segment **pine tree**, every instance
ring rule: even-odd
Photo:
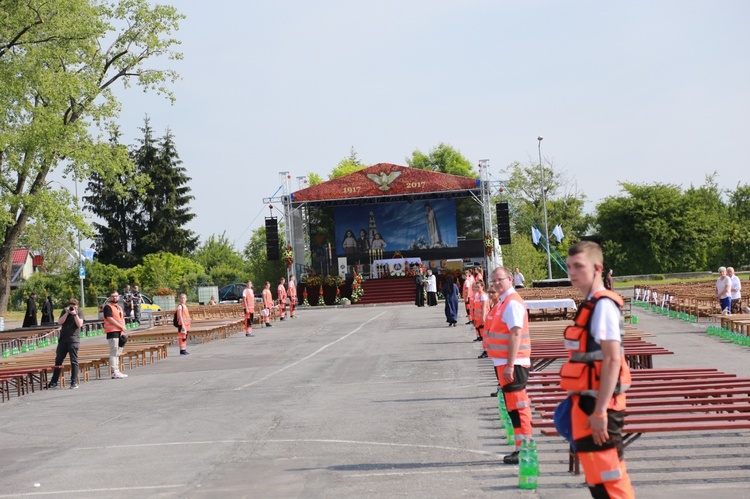
[[[188,185],[190,179],[178,155],[172,132],[168,129],[159,142],[158,147],[154,147],[151,130],[147,119],[144,130],[144,138],[139,149],[135,151],[134,158],[140,172],[147,175],[151,181],[142,199],[142,212],[144,219],[143,232],[137,235],[136,252],[141,258],[145,255],[162,251],[185,256],[197,247],[198,237],[190,230],[183,228],[196,216],[189,209],[190,203],[194,198]]]

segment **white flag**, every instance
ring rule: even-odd
[[[536,245],[538,245],[541,237],[541,233],[535,228],[537,227],[532,227],[532,242]]]
[[[564,237],[563,231],[562,230],[561,225],[558,224],[554,229],[553,228],[552,235],[553,235],[557,238],[558,242],[562,241]]]

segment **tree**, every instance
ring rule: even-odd
[[[88,184],[89,196],[84,196],[85,208],[104,221],[104,223],[93,222],[97,235],[97,259],[103,263],[129,268],[141,262],[134,251],[137,228],[136,224],[140,222],[138,202],[138,195],[143,192],[147,178],[137,172],[134,163],[127,157],[127,148],[119,143],[120,131],[114,128],[110,140],[111,162],[121,162],[117,172],[105,176],[93,171]]]
[[[313,172],[309,172],[308,174],[308,178],[309,186],[314,186],[323,183],[323,181],[322,177],[318,174]]]
[[[741,186],[739,184],[734,191],[729,193],[728,208],[728,213],[729,225],[725,233],[726,238],[724,244],[726,261],[734,266],[742,266],[750,264],[750,229],[747,222],[750,218],[750,185],[746,184]]]
[[[284,260],[272,261],[267,260],[266,247],[266,238],[265,227],[258,227],[252,234],[250,239],[246,245],[243,252],[247,265],[247,270],[250,278],[256,286],[261,287],[265,281],[275,283],[281,276],[286,276],[287,271]],[[279,243],[283,248],[285,244],[282,229],[279,232]]]
[[[222,285],[237,282],[241,282],[247,272],[245,268],[245,263],[240,253],[236,251],[224,232],[220,236],[211,235],[195,252],[193,259],[202,266],[209,275],[213,284]]]
[[[67,224],[80,223],[69,207],[54,201],[46,203],[42,202],[49,172],[59,168],[81,180],[96,172],[104,176],[118,174],[118,165],[107,162],[108,146],[95,137],[95,127],[106,127],[116,117],[119,106],[114,91],[116,82],[127,86],[134,84],[171,96],[164,84],[175,80],[176,73],[170,70],[157,70],[144,67],[147,60],[160,57],[174,59],[182,57],[171,49],[179,42],[171,37],[182,17],[172,6],[152,5],[146,0],[123,0],[106,3],[90,0],[29,0],[22,2],[3,2],[0,26],[0,128],[0,216],[0,313],[7,309],[10,288],[12,251],[30,221],[44,222],[53,213],[69,213]]]
[[[145,291],[152,293],[158,289],[168,288],[178,293],[185,293],[189,296],[194,289],[202,283],[206,282],[208,278],[202,266],[188,258],[165,252],[146,255],[142,264],[132,269],[133,278],[141,282]]]
[[[353,147],[350,150],[350,155],[347,157],[342,159],[338,164],[331,172],[328,177],[331,180],[359,171],[365,168],[367,166],[360,162]]]
[[[474,178],[478,178],[478,174],[471,162],[467,159],[456,149],[451,146],[441,142],[440,144],[429,151],[429,154],[425,154],[418,149],[413,152],[411,157],[407,157],[406,162],[410,167],[420,169],[461,176]]]
[[[196,216],[189,211],[190,202],[195,198],[190,193],[191,189],[187,185],[190,180],[178,156],[171,131],[167,129],[159,144],[157,156],[152,158],[149,151],[144,151],[148,154],[142,157],[138,152],[147,147],[145,137],[141,148],[135,153],[134,158],[139,171],[148,177],[150,181],[140,202],[140,216],[144,221],[136,235],[136,254],[142,258],[149,254],[157,252],[167,252],[185,256],[194,250],[198,243],[198,237],[190,230],[183,227]]]

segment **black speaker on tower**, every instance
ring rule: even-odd
[[[496,203],[497,233],[497,237],[500,245],[506,245],[511,244],[511,234],[509,214],[509,206],[507,202]]]
[[[280,259],[279,244],[277,217],[265,217],[266,244],[267,258],[270,261],[275,261]]]

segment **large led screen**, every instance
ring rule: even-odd
[[[439,199],[428,201],[391,203],[372,205],[337,207],[334,211],[334,217],[336,240],[336,252],[340,255],[361,253],[373,249],[381,249],[389,252],[393,251],[414,250],[433,248],[457,247],[456,209],[454,200]]]

